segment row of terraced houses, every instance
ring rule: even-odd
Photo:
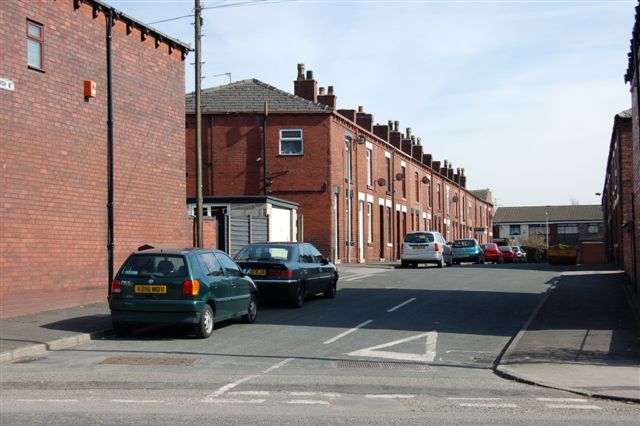
[[[130,252],[147,243],[190,247],[194,242],[195,171],[193,94],[184,94],[185,59],[191,47],[97,0],[66,0],[35,2],[16,0],[4,4],[0,20],[0,163],[0,318],[106,299],[112,273]],[[373,116],[362,108],[339,108],[333,87],[322,88],[301,63],[296,74],[292,66],[293,94],[256,80],[246,80],[202,91],[203,187],[205,198],[205,244],[233,253],[238,243],[260,238],[310,241],[335,262],[372,262],[397,259],[403,235],[412,230],[438,229],[448,240],[472,236],[482,242],[491,241],[493,208],[490,190],[471,191],[463,168],[454,167],[451,161],[434,159],[409,128],[401,129],[398,121],[375,124]]]

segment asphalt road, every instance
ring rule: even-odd
[[[280,306],[261,306],[256,324],[229,322],[218,324],[211,339],[198,340],[177,327],[150,327],[138,330],[129,338],[109,337],[65,350],[50,352],[44,357],[1,366],[0,424],[170,424],[203,422],[228,425],[267,424],[287,425],[306,424],[636,424],[640,414],[639,406],[595,399],[505,380],[495,375],[491,368],[497,357],[539,304],[546,289],[556,278],[558,273],[526,265],[465,265],[457,267],[397,270],[343,267],[338,297],[332,301],[319,297],[308,299],[301,310]]]

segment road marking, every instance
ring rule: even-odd
[[[587,400],[582,398],[536,398],[537,401],[546,402],[587,402]]]
[[[410,394],[368,394],[364,396],[366,397],[364,398],[374,399],[408,399],[415,398],[416,395]]]
[[[601,410],[601,407],[593,405],[589,405],[567,404],[546,404],[547,409],[548,408],[556,409],[576,409],[597,410]]]
[[[270,391],[237,391],[233,392],[229,392],[226,394],[231,395],[252,396],[263,396],[270,395]]]
[[[79,401],[76,399],[18,399],[15,401],[20,402],[32,402],[63,403],[74,403]]]
[[[211,398],[216,398],[228,391],[247,381],[260,377],[273,371],[285,365],[289,362],[293,360],[293,358],[288,358],[280,362],[279,362],[263,371],[262,373],[245,377],[223,386],[213,393],[203,399],[206,402],[210,402]]]
[[[322,343],[326,344],[330,344],[342,338],[367,325],[373,321],[374,320],[368,320],[364,322],[351,329],[344,332]]]
[[[265,402],[267,400],[263,399],[251,399],[247,400],[239,399],[224,399],[219,398],[215,399],[207,399],[202,402],[204,402],[208,403],[225,404],[261,404]]]
[[[398,309],[416,300],[416,298],[411,298],[392,308],[386,311],[389,312],[387,313],[393,312]]]
[[[481,408],[517,408],[517,404],[502,404],[480,403],[462,403],[458,405],[462,407]]]
[[[369,277],[375,275],[373,274],[367,274],[363,275],[358,275],[347,279],[342,281],[351,281],[358,280],[360,279]]]
[[[114,399],[110,401],[112,402],[119,403],[164,403],[164,401],[160,400],[134,400],[118,399]]]
[[[330,403],[326,401],[318,400],[289,400],[291,401],[286,401],[287,404],[294,404],[313,405],[330,405]]]
[[[316,396],[318,395],[329,398],[337,398],[341,396],[339,393],[330,393],[310,392],[290,392],[290,395],[295,396]]]
[[[355,351],[347,354],[349,356],[360,357],[383,358],[406,361],[431,362],[435,359],[436,354],[437,332],[432,331],[383,344]],[[381,351],[380,349],[391,347],[413,340],[421,339],[426,337],[425,353],[423,354],[404,353],[385,351]]]
[[[449,397],[451,398],[447,398],[447,400],[458,400],[477,401],[498,401],[502,399],[500,398],[484,398],[480,397],[476,398],[472,397]]]

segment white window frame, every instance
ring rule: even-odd
[[[279,133],[280,138],[279,143],[279,155],[288,156],[300,156],[304,155],[304,135],[302,129],[288,128],[283,129],[279,129]],[[300,143],[300,152],[292,153],[284,153],[282,149],[282,141],[286,142],[299,141]],[[283,137],[283,132],[287,132],[289,131],[296,131],[300,132],[300,137]]]
[[[373,209],[373,203],[371,202],[367,202],[367,243],[371,244],[373,241],[373,225],[372,221]]]
[[[366,149],[366,173],[367,185],[369,186],[373,186],[372,175],[372,149],[368,147]]]

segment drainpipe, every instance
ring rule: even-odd
[[[265,101],[264,106],[263,132],[263,180],[264,192],[265,198],[268,194],[268,188],[269,182],[268,184],[267,153],[267,135],[268,113],[268,103],[269,102]]]
[[[108,294],[111,295],[111,284],[114,278],[114,181],[114,175],[113,171],[114,165],[113,106],[112,79],[112,38],[113,16],[113,9],[109,9],[108,15],[106,32],[107,74],[107,133],[108,167],[108,200],[107,204],[108,226],[108,239],[107,244],[109,289]]]

